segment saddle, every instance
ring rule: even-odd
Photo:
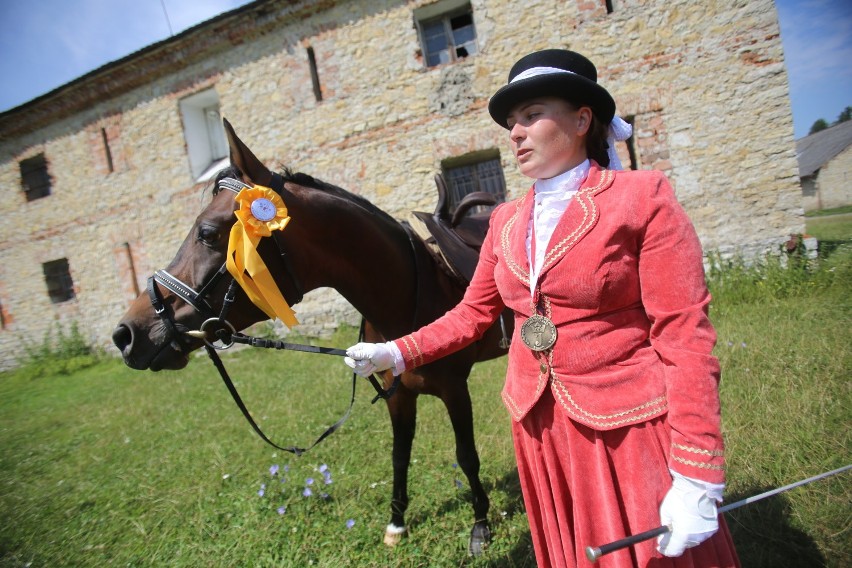
[[[451,211],[446,183],[441,174],[436,174],[435,181],[438,192],[438,201],[433,214],[417,211],[412,212],[415,219],[421,223],[412,224],[435,258],[446,272],[466,287],[471,280],[477,264],[481,247],[488,229],[489,213],[480,213],[466,214],[475,206],[494,206],[497,202],[495,196],[486,192],[474,192],[467,195],[459,202],[454,211]]]

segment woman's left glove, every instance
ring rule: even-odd
[[[347,349],[344,361],[346,365],[353,369],[355,373],[362,377],[369,377],[373,372],[383,371],[397,366],[397,358],[401,360],[401,354],[398,358],[399,350],[393,342],[385,343],[359,343]]]
[[[674,557],[682,555],[685,549],[698,545],[718,531],[718,520],[717,501],[722,501],[723,484],[713,484],[686,477],[672,471],[673,485],[661,503],[660,510],[661,524],[669,526],[671,530],[658,538],[657,550],[665,556]]]

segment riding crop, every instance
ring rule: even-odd
[[[653,529],[596,547],[590,546],[585,547],[586,555],[591,562],[595,562],[602,556],[672,531],[670,526],[661,526]],[[718,513],[724,513],[792,489],[804,485],[811,483],[848,470],[852,468],[852,464],[830,471],[752,496],[736,502],[729,504],[718,509]]]

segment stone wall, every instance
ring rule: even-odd
[[[845,150],[829,161],[818,171],[816,178],[816,185],[819,196],[819,201],[821,208],[826,209],[852,205],[852,167],[852,146],[848,146]]]
[[[0,246],[0,303],[4,318],[0,338],[0,366],[13,365],[20,340],[38,341],[54,324],[75,321],[94,343],[108,347],[111,330],[149,274],[169,262],[204,203],[203,187],[190,177],[178,100],[210,86],[217,90],[222,112],[256,154],[270,166],[288,165],[362,195],[400,219],[413,209],[431,211],[437,198],[432,179],[445,159],[480,150],[499,149],[510,198],[522,195],[531,183],[516,171],[504,131],[491,121],[486,110],[488,97],[505,82],[508,69],[519,56],[539,48],[566,47],[586,54],[597,64],[600,82],[614,95],[620,115],[633,117],[639,167],[665,170],[696,226],[706,250],[750,255],[773,247],[804,229],[786,74],[775,7],[770,0],[697,3],[688,0],[616,1],[610,15],[601,0],[552,1],[471,0],[480,53],[460,62],[429,69],[423,66],[413,14],[426,0],[321,1],[255,3],[97,71],[50,94],[0,116],[0,187],[4,192]],[[340,321],[355,323],[359,317],[337,293],[316,290],[297,309],[303,334],[326,333]],[[44,152],[53,183],[51,196],[27,203],[21,191],[19,161]],[[46,291],[41,263],[68,257],[76,299],[52,305]],[[306,48],[315,52],[323,101],[314,99]],[[103,137],[109,140],[113,171],[104,152]]]

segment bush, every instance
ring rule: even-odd
[[[707,282],[716,305],[735,305],[749,303],[764,303],[809,295],[815,292],[824,293],[842,292],[852,286],[852,247],[842,244],[828,258],[808,259],[802,247],[795,247],[790,253],[768,254],[762,258],[746,262],[742,257],[724,261],[717,253],[709,255],[709,268],[707,274]]]
[[[67,375],[79,370],[93,365],[99,361],[100,355],[86,340],[75,321],[66,332],[61,325],[56,327],[56,332],[54,338],[53,328],[49,329],[40,343],[23,342],[24,355],[20,361],[20,366],[17,372],[34,379],[52,374]]]

